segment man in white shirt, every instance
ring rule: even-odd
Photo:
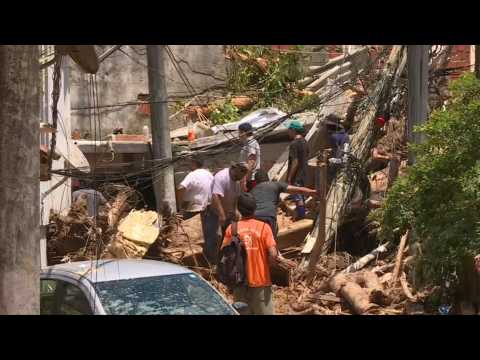
[[[188,219],[206,210],[207,206],[211,203],[211,199],[212,185],[214,177],[208,170],[203,167],[204,163],[200,158],[192,158],[190,166],[192,171],[186,176],[180,184],[177,190],[177,201],[183,211],[183,215],[184,219]]]
[[[239,125],[239,138],[243,145],[240,152],[240,157],[239,161],[247,163],[248,167],[248,172],[243,185],[244,190],[249,191],[255,186],[255,172],[260,169],[260,146],[257,140],[253,139],[253,126],[249,123],[243,123]]]
[[[204,162],[199,158],[191,158],[191,171],[180,184],[177,190],[177,202],[181,207],[184,219],[188,219],[200,213],[204,240],[203,252],[205,257],[210,263],[214,263],[216,246],[215,237],[217,236],[218,222],[218,218],[211,208],[212,192],[214,178],[212,174],[204,168]]]

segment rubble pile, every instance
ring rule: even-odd
[[[402,261],[403,272],[397,281],[392,281],[393,272],[395,265],[395,254],[390,254],[382,260],[377,260],[367,268],[351,273],[345,273],[345,269],[351,264],[353,259],[348,253],[338,253],[323,256],[317,265],[314,281],[308,286],[303,271],[298,270],[293,271],[291,285],[287,287],[274,286],[275,313],[279,314],[302,315],[385,315],[416,314],[424,312],[423,302],[430,293],[426,291],[421,293],[412,294],[412,290],[407,280],[407,275],[410,270],[411,256]]]

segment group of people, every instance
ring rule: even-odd
[[[237,287],[233,292],[235,300],[247,303],[252,314],[273,314],[273,302],[271,286],[270,265],[280,262],[289,267],[294,264],[282,257],[277,249],[276,241],[278,236],[277,211],[281,193],[290,193],[297,204],[297,218],[303,218],[305,214],[304,196],[316,196],[316,190],[305,187],[307,175],[308,147],[304,137],[305,129],[299,121],[292,120],[288,129],[291,140],[288,159],[287,182],[269,180],[268,173],[261,167],[261,151],[259,143],[254,139],[252,124],[242,123],[239,127],[239,137],[242,144],[238,160],[230,166],[219,171],[214,175],[205,169],[203,160],[195,157],[191,159],[191,171],[178,186],[177,198],[186,219],[200,213],[204,238],[204,256],[212,266],[216,266],[221,248],[228,245],[232,238],[232,223],[235,223],[237,237],[244,243],[247,255],[246,260],[247,285]]]

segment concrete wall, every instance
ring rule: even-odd
[[[148,76],[146,64],[146,45],[125,45],[121,48],[125,53],[116,51],[102,63],[96,76],[97,81],[99,105],[107,105],[137,101],[138,94],[148,94]],[[169,45],[179,64],[197,93],[213,86],[224,85],[226,77],[226,64],[223,45]],[[104,108],[100,109],[101,124],[101,134],[97,134],[97,138],[106,136],[115,128],[123,128],[125,133],[142,133],[143,125],[149,125],[149,116],[138,113],[136,105]],[[82,134],[89,132],[93,134],[90,123],[88,110],[77,110],[77,108],[90,106],[89,101],[89,76],[81,72],[77,64],[72,64],[71,72],[72,129],[79,129]],[[189,91],[175,69],[171,60],[166,56],[167,89],[169,96],[182,97],[189,96]],[[101,54],[113,45],[99,45],[96,53]],[[172,129],[183,126],[179,123],[170,125]]]

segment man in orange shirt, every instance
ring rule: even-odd
[[[255,198],[249,193],[243,193],[238,197],[237,207],[242,217],[237,224],[237,231],[238,237],[245,246],[247,255],[246,268],[248,286],[236,287],[233,292],[235,301],[240,301],[248,304],[251,314],[258,315],[273,315],[273,298],[269,265],[272,263],[282,262],[290,267],[294,267],[293,263],[281,257],[278,253],[272,231],[269,225],[254,218],[256,206]],[[222,247],[227,246],[230,242],[232,238],[232,224],[226,230]]]

